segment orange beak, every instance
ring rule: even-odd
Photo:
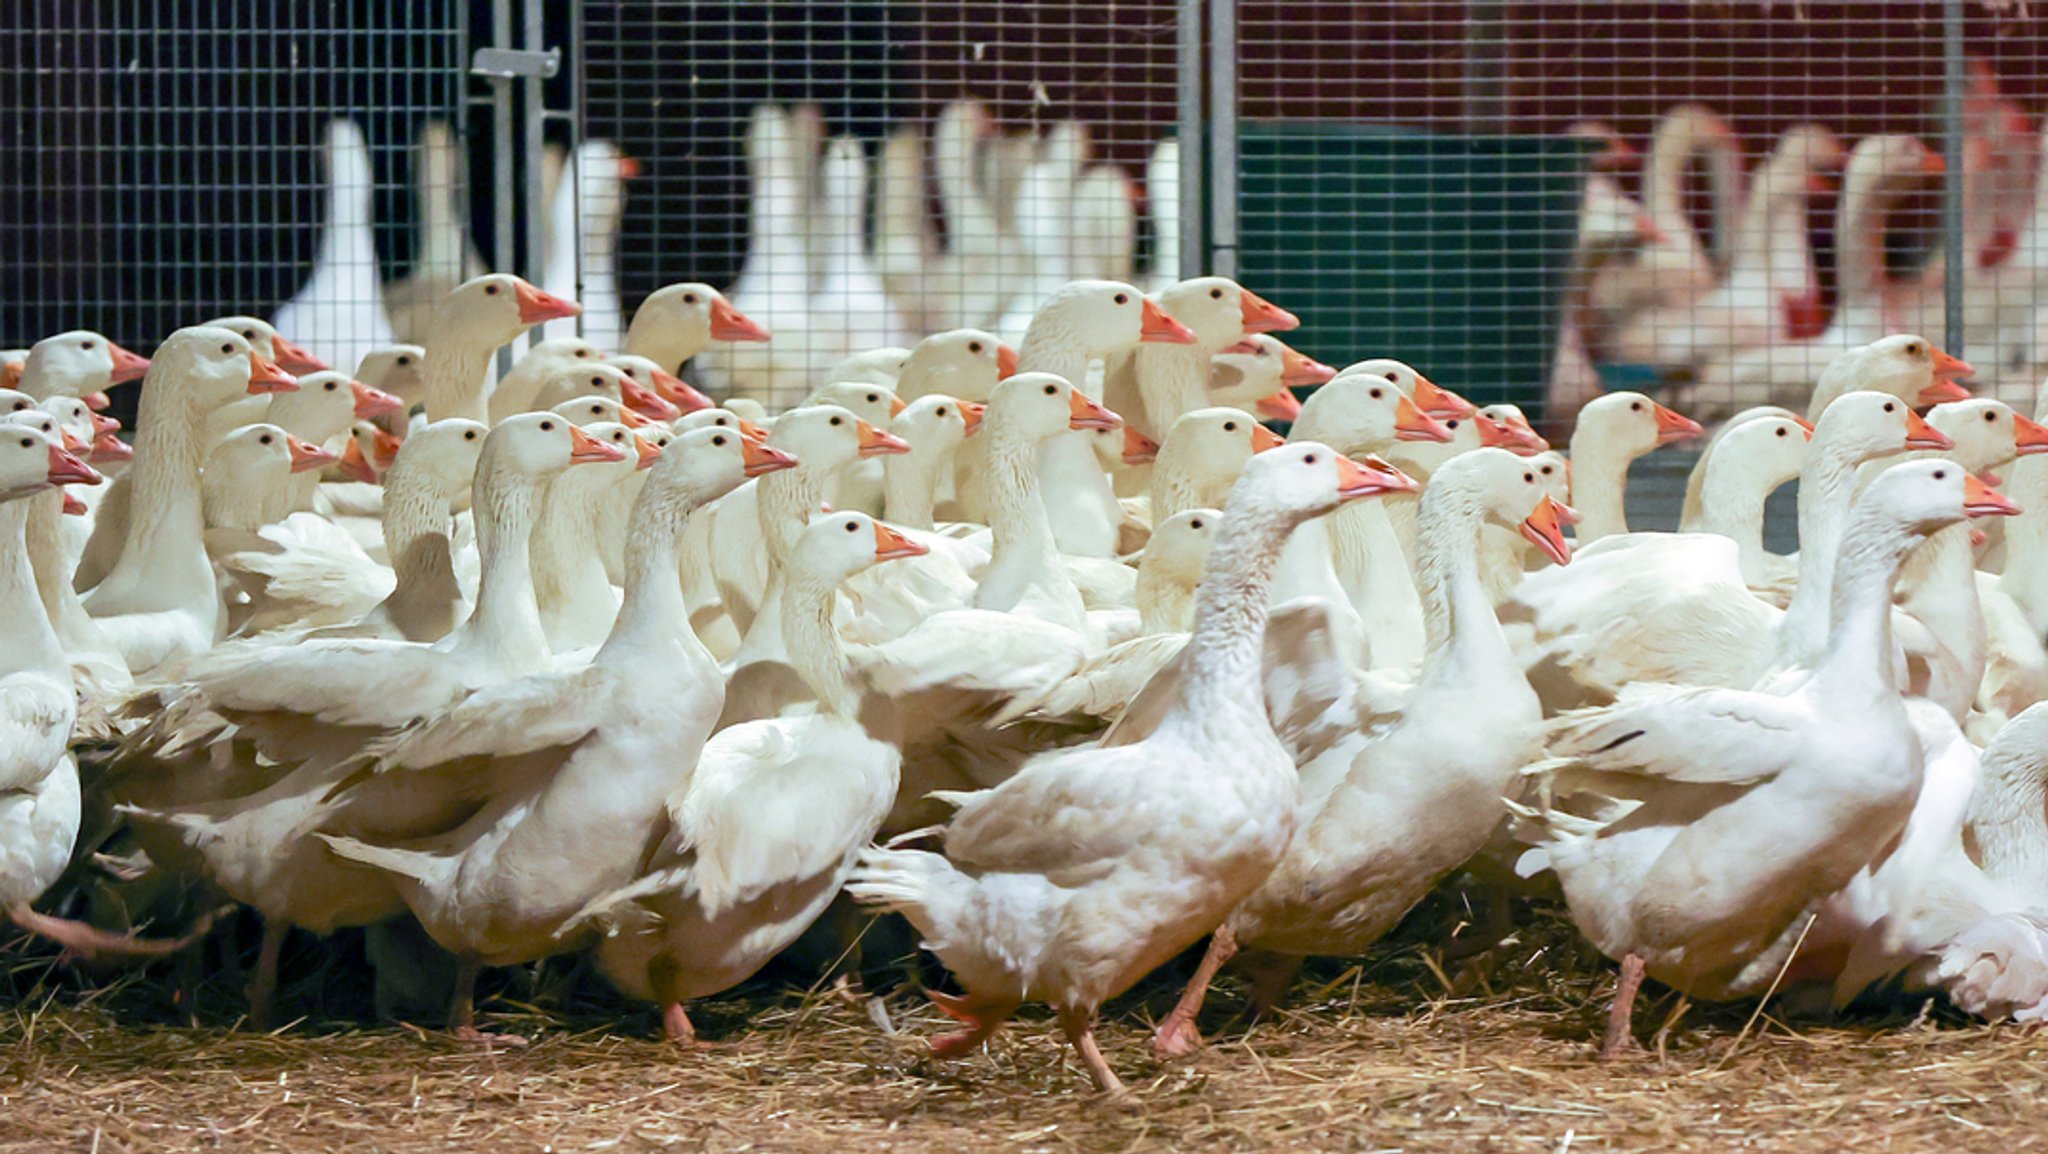
[[[101,411],[111,407],[111,398],[105,391],[98,391],[86,395],[81,398],[92,410]],[[4,371],[0,371],[0,385],[5,385]],[[4,387],[13,387],[11,384]]]
[[[353,380],[349,383],[354,397],[354,410],[356,418],[368,420],[383,415],[399,412],[403,406],[401,400],[395,395]]]
[[[327,371],[330,367],[325,361],[280,335],[273,337],[273,347],[277,363],[290,373],[300,375],[313,372]]]
[[[1941,175],[1946,173],[1947,169],[1944,157],[1939,153],[1928,151],[1922,154],[1921,169],[1924,174],[1931,175]]]
[[[1017,350],[1006,344],[999,343],[997,347],[997,358],[998,380],[1005,379],[1018,371],[1019,361],[1019,355]]]
[[[796,457],[782,450],[769,446],[755,438],[743,436],[741,447],[745,476],[756,477],[766,473],[794,468],[799,463]]]
[[[1292,330],[1299,327],[1300,321],[1296,315],[1267,301],[1247,289],[1241,291],[1241,315],[1243,331],[1247,333],[1260,333]]]
[[[1436,385],[1427,378],[1417,374],[1413,398],[1414,402],[1423,412],[1441,419],[1468,419],[1477,412],[1477,407],[1468,400],[1453,392]]]
[[[2017,515],[2022,511],[2017,504],[1972,474],[1964,477],[1964,512],[1968,517],[2001,516]]]
[[[682,415],[682,410],[653,391],[640,385],[629,378],[621,381],[621,398],[627,409],[647,419],[665,421],[674,420]]]
[[[1334,368],[1283,344],[1281,383],[1283,387],[1308,387],[1325,383],[1337,375]]]
[[[1970,544],[1973,549],[1983,548],[1989,541],[1989,536],[1981,530],[1972,527],[1969,534]]]
[[[585,463],[619,462],[625,460],[625,453],[621,448],[593,437],[579,427],[572,424],[567,426],[571,444],[570,460],[572,464]]]
[[[1916,413],[1908,409],[1905,414],[1905,444],[1908,449],[1948,450],[1954,447],[1953,441],[1945,434],[1930,425]]]
[[[1975,369],[1970,363],[1937,348],[1932,350],[1934,365],[1934,374],[1938,380],[1950,380],[1974,375]]]
[[[722,297],[714,297],[711,303],[710,312],[709,334],[712,340],[734,342],[762,342],[770,339],[769,332],[740,312]]]
[[[286,438],[291,462],[290,471],[295,474],[323,468],[342,460],[340,455],[288,434]]]
[[[90,459],[102,463],[116,463],[133,458],[133,447],[110,432],[100,435],[95,441],[91,451]]]
[[[62,513],[66,515],[83,516],[89,511],[83,500],[66,491],[62,495]]]
[[[1576,522],[1577,514],[1568,507],[1560,505],[1546,494],[1539,501],[1534,511],[1524,520],[1519,529],[1521,535],[1539,548],[1557,564],[1566,565],[1570,560],[1571,548],[1563,533],[1564,524]]]
[[[1123,442],[1122,459],[1125,464],[1134,466],[1150,463],[1156,460],[1160,447],[1158,443],[1127,424],[1123,430]]]
[[[1810,422],[1798,416],[1790,417],[1803,431],[1807,440],[1811,440],[1814,433],[1814,425]]]
[[[1369,456],[1362,462],[1341,455],[1337,458],[1338,490],[1341,499],[1351,500],[1397,492],[1416,492],[1419,487],[1413,479],[1390,464],[1374,456]]]
[[[0,365],[0,388],[16,389],[25,374],[25,361],[11,361]]]
[[[859,436],[859,456],[863,458],[885,455],[904,454],[911,452],[911,446],[903,440],[886,431],[877,428],[862,420],[857,420]]]
[[[1703,427],[1697,422],[1665,406],[1652,402],[1657,432],[1656,444],[1662,446],[1699,437],[1704,434]]]
[[[1591,158],[1591,163],[1596,169],[1607,170],[1622,169],[1641,158],[1641,151],[1625,140],[1615,138],[1608,143],[1607,147]]]
[[[1251,442],[1254,455],[1279,447],[1286,443],[1282,438],[1263,425],[1254,425],[1251,434]]]
[[[1075,430],[1114,429],[1123,423],[1120,417],[1091,398],[1077,386],[1070,391],[1070,428]]]
[[[89,452],[89,446],[82,442],[68,430],[59,430],[60,442],[63,448],[68,452],[75,454],[83,454]]]
[[[621,405],[619,414],[620,422],[630,429],[637,429],[646,427],[653,422],[628,405]]]
[[[1140,337],[1141,342],[1158,343],[1193,344],[1197,340],[1192,331],[1168,314],[1149,298],[1142,298],[1142,307]]]
[[[961,401],[959,405],[964,425],[965,435],[972,436],[979,430],[986,412],[986,405],[980,403]]]
[[[1661,244],[1668,240],[1668,236],[1651,216],[1644,212],[1638,212],[1635,218],[1636,227],[1640,240],[1647,244]]]
[[[122,428],[122,423],[116,418],[100,413],[94,412],[91,416],[93,431],[96,438],[116,432]]]
[[[1969,399],[1972,395],[1968,390],[1953,380],[1937,378],[1933,383],[1921,389],[1916,396],[1915,404],[1922,406],[1931,406]]]
[[[663,449],[650,439],[635,436],[635,449],[637,456],[636,471],[652,467],[663,455]]]
[[[582,307],[576,302],[553,295],[520,278],[515,284],[515,298],[519,307],[519,319],[522,324],[531,325],[558,319],[574,318],[582,313]]]
[[[714,406],[711,399],[675,375],[657,367],[652,372],[652,388],[661,398],[677,408],[680,414],[698,411]]]
[[[141,379],[145,375],[150,365],[149,359],[134,353],[109,340],[108,346],[113,358],[113,372],[110,383],[117,385]]]
[[[619,170],[621,178],[629,180],[638,178],[643,173],[643,167],[640,161],[630,156],[621,156],[619,162]]]
[[[53,485],[78,484],[97,485],[103,482],[103,476],[79,458],[56,444],[49,445],[48,482]]]
[[[1299,418],[1301,411],[1301,403],[1291,390],[1284,387],[1256,401],[1254,408],[1258,416],[1264,420],[1281,421],[1293,421]]]
[[[767,434],[766,430],[750,421],[743,418],[737,418],[739,431],[745,436],[757,441],[764,440]]]
[[[1519,456],[1527,456],[1548,450],[1548,443],[1525,425],[1511,421],[1497,421],[1482,412],[1472,417],[1478,429],[1482,446],[1504,448]]]
[[[1425,412],[1405,395],[1399,397],[1396,403],[1394,428],[1398,440],[1419,442],[1448,443],[1454,435],[1448,428]]]
[[[365,457],[359,443],[352,437],[345,446],[340,458],[339,468],[341,472],[351,480],[367,484],[374,484],[377,480],[377,473]]]
[[[874,555],[877,562],[923,555],[929,552],[928,547],[910,539],[897,530],[878,521],[874,523],[875,548]]]
[[[892,395],[890,401],[890,415],[892,418],[900,414],[907,408],[907,404],[899,397]]]
[[[377,469],[381,470],[388,469],[394,462],[403,444],[403,439],[380,428],[373,428],[372,433],[372,459]]]
[[[2015,412],[2014,416],[2016,453],[2021,456],[2039,454],[2048,451],[2048,428]]]
[[[247,392],[253,395],[298,391],[298,381],[277,363],[266,359],[254,351],[250,353],[251,375]]]

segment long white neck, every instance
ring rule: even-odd
[[[211,564],[203,548],[204,521],[200,485],[203,419],[187,398],[185,383],[167,379],[180,370],[175,366],[154,367],[141,393],[131,474],[132,504],[129,530],[119,559],[94,593],[93,606],[98,613],[147,611],[188,607],[217,614],[218,599]]]
[[[837,593],[836,583],[793,566],[785,575],[781,595],[781,627],[784,649],[788,662],[814,694],[823,710],[842,717],[854,717],[858,711],[859,693],[851,678],[850,666],[832,621]]]
[[[45,606],[31,561],[25,533],[30,514],[30,501],[23,499],[0,503],[0,621],[5,623],[9,643],[0,649],[0,676],[32,671],[69,679],[69,664]]]
[[[934,507],[939,476],[951,473],[955,453],[928,447],[917,447],[911,453],[891,456],[884,460],[884,506],[889,522],[903,527],[930,531],[934,526]]]
[[[1294,526],[1294,520],[1241,504],[1226,511],[1195,599],[1194,624],[1184,658],[1188,675],[1184,680],[1179,713],[1197,733],[1214,732],[1207,723],[1210,717],[1255,716],[1264,721],[1263,641],[1267,619],[1267,590],[1280,554]]]
[[[1898,604],[1929,629],[1946,651],[1947,661],[1934,663],[1925,695],[1944,708],[1961,724],[1973,704],[1985,669],[1987,650],[1986,628],[1976,578],[1974,551],[1970,544],[1970,525],[1956,524],[1937,531],[1909,556],[1896,583]]]
[[[1876,695],[1895,693],[1891,623],[1893,581],[1906,556],[1925,538],[1888,520],[1881,509],[1871,506],[1851,512],[1842,539],[1831,590],[1827,646],[1814,677]]]
[[[2008,474],[2007,493],[2022,507],[2023,513],[2008,519],[2005,526],[2006,560],[1999,588],[2020,605],[2037,635],[2048,633],[2048,456],[2026,456],[2015,461]]]
[[[1032,588],[1064,588],[1078,604],[1079,596],[1059,562],[1053,531],[1039,489],[1038,444],[998,429],[983,433],[992,438],[986,472],[989,523],[992,533],[991,558],[976,592],[976,607],[1005,611],[1013,608]]]
[[[1986,750],[1976,791],[1972,794],[1968,822],[1982,868],[1989,876],[2038,894],[2048,873],[2048,776],[2037,752],[2002,748],[1995,738],[1992,747]]]
[[[574,649],[601,639],[615,623],[616,597],[590,529],[596,503],[612,498],[611,487],[619,479],[606,464],[575,467],[556,477],[548,487],[531,543],[532,582],[536,601],[553,650]]]
[[[1798,534],[1800,546],[1797,587],[1778,626],[1777,662],[1778,666],[1811,668],[1819,661],[1828,636],[1835,568],[1851,503],[1857,466],[1854,457],[1837,446],[1823,443],[1809,453],[1801,477],[1798,495]]]
[[[1150,512],[1155,523],[1192,508],[1216,506],[1222,503],[1242,464],[1238,461],[1236,469],[1225,469],[1227,462],[1211,459],[1195,460],[1188,454],[1174,452],[1171,446],[1153,468],[1150,489]]]
[[[1725,453],[1710,461],[1702,488],[1703,514],[1702,531],[1727,537],[1736,543],[1741,571],[1746,582],[1756,584],[1765,581],[1769,555],[1762,544],[1765,506],[1769,493],[1783,481],[1726,459]]]
[[[1448,664],[1467,669],[1488,658],[1504,664],[1512,658],[1478,567],[1478,542],[1485,515],[1474,494],[1464,486],[1435,483],[1424,492],[1417,522],[1417,584],[1421,598],[1426,636],[1422,678],[1428,679]]]
[[[682,539],[701,504],[692,497],[649,483],[633,505],[632,518],[636,530],[626,539],[624,596],[612,630],[593,662],[643,672],[682,664],[717,677],[715,660],[691,628],[678,565]]]
[[[757,479],[757,509],[761,530],[767,549],[771,579],[780,576],[786,568],[804,529],[821,505],[826,477],[835,470],[803,461],[794,468],[770,473]]]
[[[1075,555],[1106,557],[1114,554],[1121,509],[1108,475],[1100,468],[1087,433],[1067,432],[1043,442],[1037,450],[1045,487],[1041,498],[1055,517],[1054,538],[1059,551]],[[1033,320],[1019,348],[1019,371],[1054,372],[1085,391],[1091,354],[1066,321],[1063,307],[1044,308]]]
[[[637,310],[629,326],[623,343],[628,354],[653,360],[671,374],[678,372],[684,363],[708,347],[708,341],[699,338],[701,331],[698,326],[671,323],[657,311],[643,307]]]
[[[1140,563],[1133,594],[1139,612],[1141,632],[1145,634],[1184,632],[1191,628],[1194,608],[1195,590],[1177,575],[1171,573],[1163,566]]]
[[[535,479],[511,470],[481,469],[475,488],[476,531],[482,571],[475,609],[454,643],[453,651],[474,654],[500,662],[504,669],[529,670],[545,664],[549,651],[532,583],[530,540],[540,505],[540,486]]]
[[[460,328],[453,329],[438,320],[439,330],[429,338],[423,362],[423,394],[426,419],[431,422],[453,417],[488,422],[488,414],[485,396],[486,375],[496,346],[471,338]]]
[[[251,531],[280,520],[293,511],[290,492],[280,483],[285,478],[268,475],[264,467],[258,467],[237,475],[225,469],[208,470],[202,477],[202,505],[205,522],[209,528]]]
[[[1626,534],[1625,496],[1627,472],[1632,456],[1614,443],[1610,432],[1581,421],[1570,443],[1570,458],[1573,471],[1572,502],[1581,519],[1575,529],[1576,540],[1582,546],[1606,536]]]
[[[1216,345],[1204,343],[1192,345],[1164,344],[1142,344],[1133,352],[1133,369],[1149,426],[1154,429],[1169,430],[1183,414],[1206,405],[1206,389]]]

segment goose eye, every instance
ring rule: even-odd
[[[486,285],[485,289],[486,295],[497,295],[500,290],[500,286],[494,283]]]
[[[1883,408],[1883,412],[1890,413],[1897,411],[1893,403],[1886,403]]]
[[[859,527],[858,523],[850,520],[844,525],[847,532],[852,533],[857,532]]]
[[[1937,470],[1933,473],[1933,477],[1938,480],[1945,479],[1946,475],[1946,470]]]
[[[1221,300],[1223,295],[1221,288],[1212,288],[1209,295],[1214,300]]]
[[[464,433],[464,439],[468,441],[474,441],[477,437],[477,433],[473,430],[469,430]]]
[[[555,427],[551,421],[544,421],[539,426],[542,431],[552,431]]]
[[[935,416],[942,417],[946,416],[948,411],[945,407],[941,406],[935,410]]]
[[[401,367],[408,366],[411,362],[411,358],[408,356],[402,356],[396,359],[396,364]]]
[[[1318,458],[1315,453],[1308,453],[1302,459],[1303,463],[1312,465],[1317,462]]]
[[[1907,349],[1909,355],[1918,356],[1921,354],[1922,350],[1918,344],[1910,344]]]
[[[1533,484],[1535,479],[1533,473],[1524,473],[1524,483]]]
[[[686,293],[683,299],[686,304],[695,304],[699,302],[698,294],[692,293]]]
[[[983,346],[981,342],[971,342],[969,348],[971,354],[980,354],[983,350]]]
[[[1233,421],[1225,422],[1224,429],[1228,432],[1234,432],[1237,428],[1237,423]]]
[[[230,355],[234,352],[232,344],[225,344],[221,346],[221,352],[225,355]]]
[[[726,437],[719,435],[714,437],[710,440],[712,445],[722,447],[727,443]]]
[[[1543,475],[1548,476],[1552,475],[1554,471],[1553,466],[1545,465],[1539,470]]]
[[[324,387],[326,392],[332,392],[336,390],[337,386],[337,382],[329,381]]]
[[[714,419],[713,424],[717,427],[730,427],[726,418],[721,416]]]
[[[1114,296],[1113,300],[1116,305],[1124,305],[1129,303],[1129,299],[1128,294],[1123,293],[1119,293]]]
[[[244,330],[242,334],[245,338],[253,342],[257,339],[257,334],[255,330]]]
[[[842,418],[836,417],[830,418],[830,424],[835,427],[841,426],[843,423]]]
[[[575,351],[574,355],[580,359],[587,359],[595,351],[588,348],[580,348]]]
[[[81,341],[79,348],[86,350],[91,350],[94,346],[94,342],[87,340],[89,341]]]
[[[1382,399],[1384,390],[1376,388],[1371,389],[1369,394],[1372,399]]]
[[[604,381],[602,376],[594,376],[590,379],[590,383],[593,388],[602,388]]]
[[[867,403],[872,404],[879,404],[879,395],[871,393],[866,396]]]
[[[1642,412],[1642,406],[1640,402],[1633,402],[1631,405],[1631,411],[1638,412]]]
[[[1198,518],[1189,523],[1191,528],[1199,530],[1204,527],[1204,522]]]
[[[1776,430],[1776,436],[1782,438],[1788,436],[1788,430],[1782,427],[1781,427]]]
[[[273,443],[273,438],[269,435],[264,435],[259,438],[260,443],[264,445],[269,445]]]
[[[34,448],[34,442],[32,438],[23,438],[20,443],[23,448]]]
[[[1997,415],[1995,411],[1987,411],[1984,416],[1985,422],[1995,422],[1997,418]]]
[[[1058,391],[1056,386],[1052,384],[1047,384],[1044,388],[1044,394],[1050,396],[1055,395]]]
[[[1443,422],[1448,429],[1455,430],[1460,426],[1460,420],[1453,418]]]

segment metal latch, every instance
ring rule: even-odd
[[[547,79],[556,76],[560,69],[561,55],[559,48],[549,48],[545,52],[499,48],[479,48],[473,53],[471,71],[473,75],[504,79],[531,78]]]

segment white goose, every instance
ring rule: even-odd
[[[334,366],[355,366],[368,352],[393,344],[397,339],[384,306],[371,212],[374,178],[369,147],[360,127],[345,117],[328,122],[324,155],[327,174],[326,218],[311,275],[291,299],[282,304],[270,320],[277,329],[297,335],[311,352]]]
[[[626,329],[617,286],[616,267],[621,218],[625,209],[625,183],[640,172],[638,164],[611,141],[594,139],[581,142],[570,159],[564,175],[566,187],[557,190],[549,217],[549,247],[542,285],[554,296],[578,300],[584,307],[580,329],[582,338],[603,349],[618,349]]]
[[[518,277],[507,274],[488,274],[459,284],[438,306],[425,342],[423,403],[428,421],[452,417],[488,421],[485,397],[486,377],[494,351],[535,324],[577,316],[580,306],[546,293]]]
[[[114,386],[141,380],[149,367],[149,360],[127,350],[98,333],[87,330],[75,330],[42,339],[29,349],[17,379],[7,386],[40,400],[61,396],[84,399],[97,411],[111,404],[105,392]]]

